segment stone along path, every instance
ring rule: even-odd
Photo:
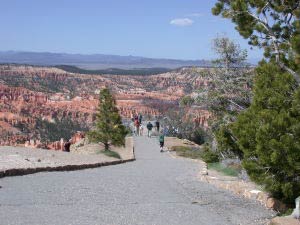
[[[201,168],[199,164],[187,159],[173,158],[167,153],[160,153],[156,138],[139,137],[135,139],[136,161],[129,163],[113,166],[69,172],[61,172],[41,173],[17,177],[7,177],[0,180],[0,224],[31,224],[42,225],[53,224],[57,225],[72,224],[101,224],[105,225],[128,224],[132,225],[139,224],[184,225],[195,224],[200,225],[251,224],[263,224],[272,216],[272,212],[252,201],[244,199],[200,181],[197,176]]]

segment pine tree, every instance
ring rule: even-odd
[[[300,89],[294,92],[293,88],[296,82],[294,78],[289,74],[283,71],[278,65],[263,63],[257,69],[257,74],[255,82],[253,102],[249,108],[238,116],[237,121],[231,125],[232,136],[236,141],[236,143],[243,154],[243,166],[247,171],[251,179],[257,183],[263,185],[267,191],[271,192],[273,196],[288,202],[293,202],[300,192],[300,93]]]
[[[110,145],[119,146],[125,146],[125,138],[127,134],[127,131],[125,127],[122,123],[122,119],[116,106],[116,102],[114,98],[110,92],[109,89],[105,88],[100,91],[99,100],[99,104],[98,111],[96,117],[97,117],[95,126],[95,130],[88,132],[89,139],[93,142],[100,142],[104,144],[106,152],[109,149]]]
[[[254,96],[250,107],[239,115],[236,121],[222,127],[217,134],[219,151],[232,153],[242,158],[244,167],[253,181],[262,185],[276,197],[291,203],[300,193],[300,81],[300,47],[299,43],[300,37],[300,0],[281,1],[277,0],[218,0],[211,12],[215,15],[221,15],[225,18],[231,19],[240,35],[249,40],[249,44],[263,49],[265,57],[270,63],[262,62],[256,71],[257,75],[254,84]]]
[[[265,57],[268,58],[293,76],[299,86],[300,84],[300,49],[299,45],[300,39],[300,0],[290,0],[286,1],[272,0],[218,0],[211,12],[215,15],[222,15],[222,17],[230,19],[236,26],[236,28],[240,35],[249,40],[249,44],[264,49]]]

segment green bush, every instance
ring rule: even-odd
[[[206,145],[203,147],[203,151],[201,157],[206,163],[210,163],[219,162],[219,155],[211,150],[209,146],[207,145]]]
[[[205,143],[209,142],[210,136],[209,138],[209,134],[201,127],[197,127],[199,128],[195,128],[187,138],[187,139],[196,143],[197,144],[201,145]]]
[[[227,137],[220,139],[225,142],[229,140],[234,140],[239,149],[243,154],[243,159],[242,164],[251,179],[255,182],[261,185],[276,198],[280,199],[288,203],[293,203],[294,199],[300,194],[300,168],[299,164],[300,160],[300,90],[295,83],[295,81],[291,75],[282,71],[279,67],[273,64],[262,63],[257,69],[257,74],[255,82],[253,101],[250,107],[239,115],[236,122],[230,124],[231,139]]]

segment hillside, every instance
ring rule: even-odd
[[[67,72],[73,73],[88,74],[100,74],[119,75],[152,75],[159,74],[172,71],[172,69],[162,68],[140,68],[126,69],[112,68],[99,70],[98,68],[97,70],[83,69],[75,66],[65,65],[57,65],[59,66],[54,66]]]
[[[44,67],[21,65],[0,65],[0,134],[1,140],[0,145],[12,145],[30,140],[38,140],[44,143],[56,141],[61,138],[68,139],[73,133],[90,129],[93,124],[98,103],[99,90],[104,87],[109,87],[115,95],[122,118],[127,125],[135,113],[141,113],[145,120],[166,116],[169,112],[179,112],[179,104],[184,96],[189,96],[195,100],[193,104],[184,107],[185,112],[182,119],[190,117],[195,126],[209,127],[208,122],[212,115],[212,111],[208,111],[210,104],[220,107],[218,99],[213,99],[214,92],[220,84],[220,80],[215,79],[220,72],[214,68],[183,68],[155,75],[124,75],[71,73],[55,67]],[[232,97],[239,95],[239,92],[235,93],[228,91],[222,96],[230,95]],[[244,91],[248,91],[246,83],[238,84]]]
[[[41,67],[6,65],[0,66],[0,115],[2,144],[11,144],[30,139],[47,139],[46,133],[58,133],[57,127],[69,126],[70,132],[78,130],[84,130],[91,126],[95,118],[95,113],[98,103],[98,94],[101,87],[110,87],[115,94],[120,112],[125,121],[130,119],[134,113],[141,112],[145,118],[162,115],[171,108],[178,107],[178,103],[181,98],[187,94],[191,94],[194,91],[208,86],[210,81],[202,77],[192,69],[188,68],[151,76],[101,75],[97,75],[70,73],[60,69],[52,67]],[[201,118],[202,125],[205,123],[207,115],[200,110],[195,112],[195,118]]]
[[[115,55],[95,54],[91,55],[75,54],[58,53],[40,52],[27,52],[7,51],[5,52],[0,52],[0,63],[15,63],[22,64],[41,65],[45,66],[66,65],[71,65],[90,70],[100,70],[114,68],[124,69],[147,68],[165,68],[172,69],[182,67],[193,66],[206,67],[211,65],[210,61],[204,60],[187,60],[165,59],[159,59],[149,58],[134,56],[123,56]]]

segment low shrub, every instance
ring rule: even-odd
[[[235,176],[235,177],[239,175],[240,170],[232,167],[227,167],[224,165],[218,162],[214,162],[216,163],[208,163],[208,168],[211,169],[215,170],[224,174],[224,175],[231,176]]]
[[[219,162],[219,155],[217,153],[213,152],[209,146],[210,145],[205,144],[203,148],[203,152],[201,158],[207,163],[212,163]]]
[[[206,151],[204,152],[203,152],[201,157],[203,160],[204,161],[207,163],[212,163],[217,162],[219,161],[219,157],[218,154],[215,153],[211,151]]]
[[[206,146],[202,149],[196,147],[180,146],[173,146],[171,149],[175,151],[176,151],[177,155],[180,156],[188,158],[197,159],[201,159],[207,163],[217,162],[219,161],[219,157],[218,154],[213,152],[207,147]]]
[[[174,146],[170,149],[177,152],[175,153],[179,156],[188,158],[197,159],[201,159],[201,155],[202,153],[199,148],[183,146]]]

